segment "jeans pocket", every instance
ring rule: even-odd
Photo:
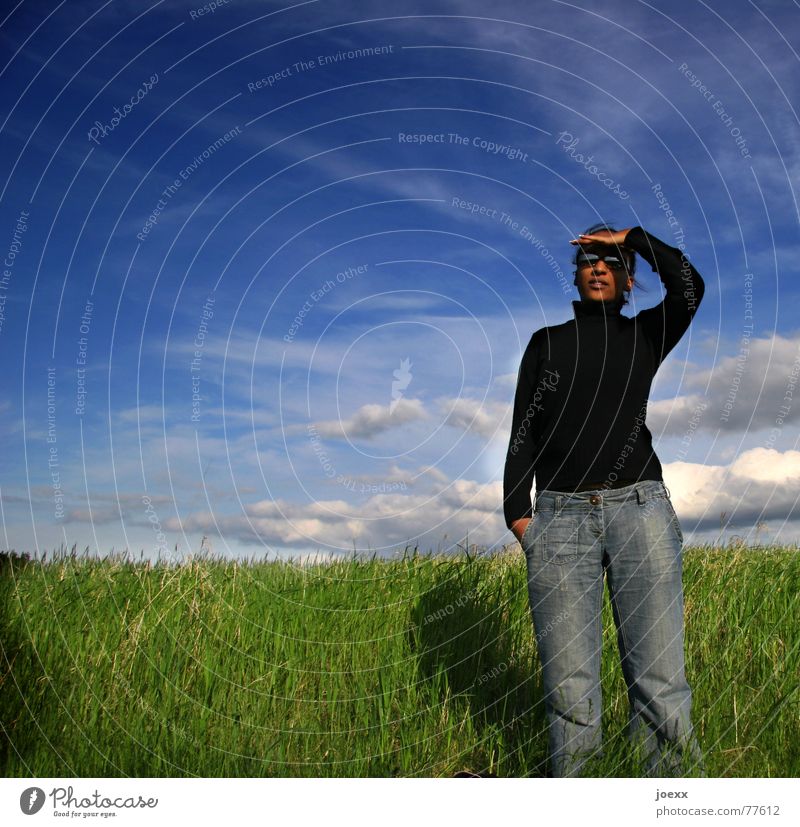
[[[545,561],[560,564],[564,564],[576,561],[579,555],[578,538],[578,520],[571,519],[566,516],[562,515],[553,517],[547,524],[542,534],[543,554]]]

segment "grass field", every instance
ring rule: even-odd
[[[40,563],[0,554],[1,655],[0,660],[0,765],[4,776],[426,776],[451,776],[460,771],[515,777],[544,776],[547,741],[540,674],[528,605],[523,555],[516,546],[499,555],[450,558],[409,553],[394,561],[356,560],[300,567],[283,563],[239,563],[208,559],[155,565],[124,558],[97,560],[67,554]],[[710,776],[776,777],[800,776],[800,554],[796,549],[686,548],[684,562],[688,678],[694,690],[694,721]],[[590,765],[592,776],[638,776],[624,739],[627,702],[607,594],[604,601],[603,714],[606,754]]]

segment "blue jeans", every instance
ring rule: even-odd
[[[621,488],[571,493],[544,490],[537,493],[534,514],[521,539],[527,566],[529,599],[542,671],[552,776],[578,776],[588,756],[602,754],[600,662],[602,643],[601,614],[604,570],[607,576],[622,666],[630,707],[628,734],[631,744],[641,749],[645,775],[679,776],[694,768],[704,775],[701,752],[690,722],[691,691],[684,674],[684,631],[682,574],[682,532],[663,482],[644,481]]]

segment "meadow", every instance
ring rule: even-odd
[[[12,553],[0,553],[0,767],[4,776],[273,777],[449,777],[461,772],[500,777],[544,777],[547,742],[540,672],[527,599],[524,558],[516,545],[498,554],[425,555],[410,549],[391,560],[353,558],[315,565],[196,558],[177,565],[147,562],[121,555],[98,559],[66,552],[37,562]],[[796,548],[709,546],[684,549],[687,676],[694,691],[693,720],[711,777],[779,777],[800,776],[800,554]],[[604,599],[603,720],[606,753],[589,764],[589,774],[602,777],[641,775],[624,737],[628,708],[607,592]]]

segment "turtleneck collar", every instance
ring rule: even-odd
[[[585,317],[594,317],[619,316],[624,301],[620,298],[618,301],[612,300],[608,301],[588,300],[572,301],[575,318],[577,319]]]

